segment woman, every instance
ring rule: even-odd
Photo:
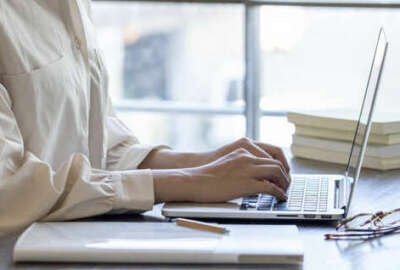
[[[108,213],[139,212],[151,209],[154,203],[174,201],[216,202],[261,192],[272,194],[280,199],[286,199],[285,191],[290,180],[287,161],[279,148],[247,139],[243,139],[210,152],[198,153],[177,153],[165,146],[143,146],[114,114],[107,90],[107,73],[98,50],[95,32],[90,19],[90,0],[41,0],[19,1],[6,0],[0,2],[0,205],[0,232],[20,229],[37,220],[46,221],[67,220]]]

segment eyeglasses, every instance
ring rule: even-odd
[[[373,213],[361,213],[345,219],[336,227],[336,231],[342,231],[342,233],[330,234],[325,234],[325,239],[334,240],[361,240],[375,238],[390,234],[400,233],[400,208],[399,208],[384,212],[380,211]]]

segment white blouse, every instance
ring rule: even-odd
[[[37,220],[47,221],[66,220],[112,212],[117,213],[132,211],[138,212],[151,209],[154,202],[153,180],[151,170],[137,170],[137,167],[154,147],[141,145],[133,134],[114,114],[108,93],[107,73],[98,49],[95,32],[90,15],[90,0],[40,0],[18,1],[0,1],[0,233],[22,228]]]

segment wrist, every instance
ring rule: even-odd
[[[167,170],[152,170],[154,186],[154,192],[155,202],[157,203],[175,201],[188,201],[188,187],[191,180],[191,174],[188,170],[184,169],[169,169]]]
[[[194,168],[202,166],[207,164],[215,160],[216,159],[214,153],[210,151],[211,152],[198,152],[188,153],[190,152],[184,153],[178,153],[176,154],[180,156],[180,165],[182,165],[178,168]]]
[[[207,182],[212,176],[207,170],[203,170],[207,167],[203,166],[202,167],[162,170],[153,170],[154,191],[155,201],[156,203],[167,202],[197,201],[200,195],[209,193]]]

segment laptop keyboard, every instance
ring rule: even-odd
[[[328,202],[328,189],[329,181],[327,177],[319,176],[296,176],[293,180],[287,192],[288,196],[288,200],[286,202],[278,201],[275,197],[266,194],[262,194],[244,197],[240,208],[242,210],[255,209],[261,211],[303,211],[314,212],[318,211],[323,212],[327,212]]]

